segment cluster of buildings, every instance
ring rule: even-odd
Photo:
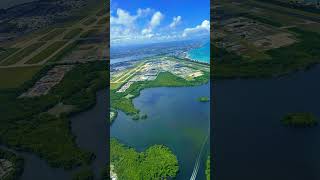
[[[0,39],[2,39],[6,36],[2,36],[3,33],[8,33],[16,36],[17,37],[21,36],[26,33],[32,32],[39,29],[46,27],[59,21],[60,23],[62,19],[67,19],[71,17],[73,12],[78,10],[88,4],[88,0],[70,0],[66,1],[64,0],[50,1],[34,1],[17,5],[6,9],[1,9],[0,14]]]
[[[117,92],[125,92],[134,82],[145,81],[152,81],[156,79],[160,72],[169,72],[177,76],[189,81],[189,80],[193,80],[195,78],[203,75],[202,71],[185,66],[184,64],[177,61],[171,60],[166,58],[171,58],[169,57],[160,57],[156,60],[149,61],[142,65],[142,66],[139,71],[136,72],[133,77],[122,86]]]
[[[105,48],[102,43],[86,43],[88,44],[82,43],[78,43],[76,48],[72,49],[73,50],[59,61],[61,63],[82,63],[100,60],[107,60],[109,57],[108,52]]]
[[[0,179],[5,179],[12,170],[13,172],[14,168],[13,163],[9,161],[6,159],[0,159]]]
[[[214,32],[216,41],[215,42],[218,47],[226,49],[228,51],[234,52],[238,54],[245,54],[248,50],[249,47],[253,47],[260,51],[264,51],[290,45],[296,42],[292,34],[289,33],[282,30],[269,25],[264,24],[248,18],[244,17],[234,17],[225,19],[219,23],[219,28]]]
[[[298,6],[306,7],[310,7],[320,9],[320,0],[309,1],[307,0],[289,0],[288,2],[291,4]]]
[[[33,87],[32,87],[26,92],[19,96],[19,98],[29,97],[33,97],[45,95],[50,91],[50,89],[56,85],[63,79],[64,75],[74,67],[74,65],[57,65],[47,72],[47,74],[37,81]]]

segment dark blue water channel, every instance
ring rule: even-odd
[[[214,95],[214,119],[213,126],[216,167],[216,179],[221,180],[241,179],[250,180],[320,180],[320,127],[300,129],[283,127],[280,122],[284,115],[289,112],[313,112],[320,120],[320,86],[319,82],[320,72],[320,67],[318,66],[305,72],[298,72],[285,77],[269,79],[243,80],[244,79],[216,81],[213,87]]]
[[[166,87],[146,89],[141,92],[140,96],[134,99],[134,105],[144,113],[148,114],[148,118],[144,120],[135,121],[120,111],[118,115],[111,127],[111,137],[115,137],[125,144],[135,148],[139,151],[143,151],[149,147],[156,144],[162,144],[168,146],[178,158],[180,171],[176,179],[181,180],[190,179],[202,144],[209,132],[208,131],[210,116],[210,103],[202,103],[197,100],[200,96],[210,96],[210,84],[194,87],[186,87],[172,88]],[[205,162],[209,149],[209,145],[207,143],[200,159],[200,165],[196,180],[205,180]]]

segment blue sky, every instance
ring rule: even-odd
[[[111,0],[111,14],[110,19],[111,29],[110,27],[111,44],[135,44],[177,40],[192,39],[199,37],[209,37],[210,33],[209,32],[210,26],[209,22],[210,18],[210,0],[161,0],[157,1],[153,0]]]

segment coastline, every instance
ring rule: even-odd
[[[196,48],[191,49],[185,52],[184,53],[184,57],[193,61],[194,61],[202,63],[210,64],[210,44],[207,42]],[[207,55],[206,50],[208,50],[209,53]],[[197,51],[195,55],[191,54]],[[196,57],[194,56],[199,56],[200,54],[200,57]],[[207,47],[208,49],[206,49]]]

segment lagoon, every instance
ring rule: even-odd
[[[142,90],[140,96],[133,100],[134,105],[144,113],[148,115],[147,119],[135,121],[120,111],[117,117],[111,126],[110,132],[111,136],[116,138],[125,144],[134,148],[139,151],[143,151],[150,146],[157,144],[163,144],[170,148],[177,157],[180,170],[176,179],[181,180],[190,179],[200,150],[203,143],[209,133],[210,109],[210,103],[202,103],[197,100],[201,96],[210,96],[210,84],[193,87],[183,87],[171,88],[167,87],[153,88]],[[200,159],[200,165],[196,179],[205,180],[205,164],[206,158],[209,152],[209,139],[205,142],[205,147]]]
[[[320,98],[319,94],[320,90],[319,80],[320,72],[320,66],[316,66],[306,71],[296,72],[284,77],[265,79],[249,79],[217,80],[213,86],[215,96],[213,109],[214,113],[214,143],[216,158],[215,165],[217,173],[215,179],[224,180],[235,179],[258,180],[281,180],[285,179],[296,180],[308,179],[309,180],[316,180],[320,179],[320,173],[319,169],[320,165],[320,127],[306,128],[289,128],[282,125],[281,120],[287,113],[294,112],[309,112],[320,118]]]
[[[188,50],[187,57],[187,58],[197,61],[208,63],[210,63],[210,43],[209,42],[205,43],[205,44],[198,48],[193,49],[189,51]]]

